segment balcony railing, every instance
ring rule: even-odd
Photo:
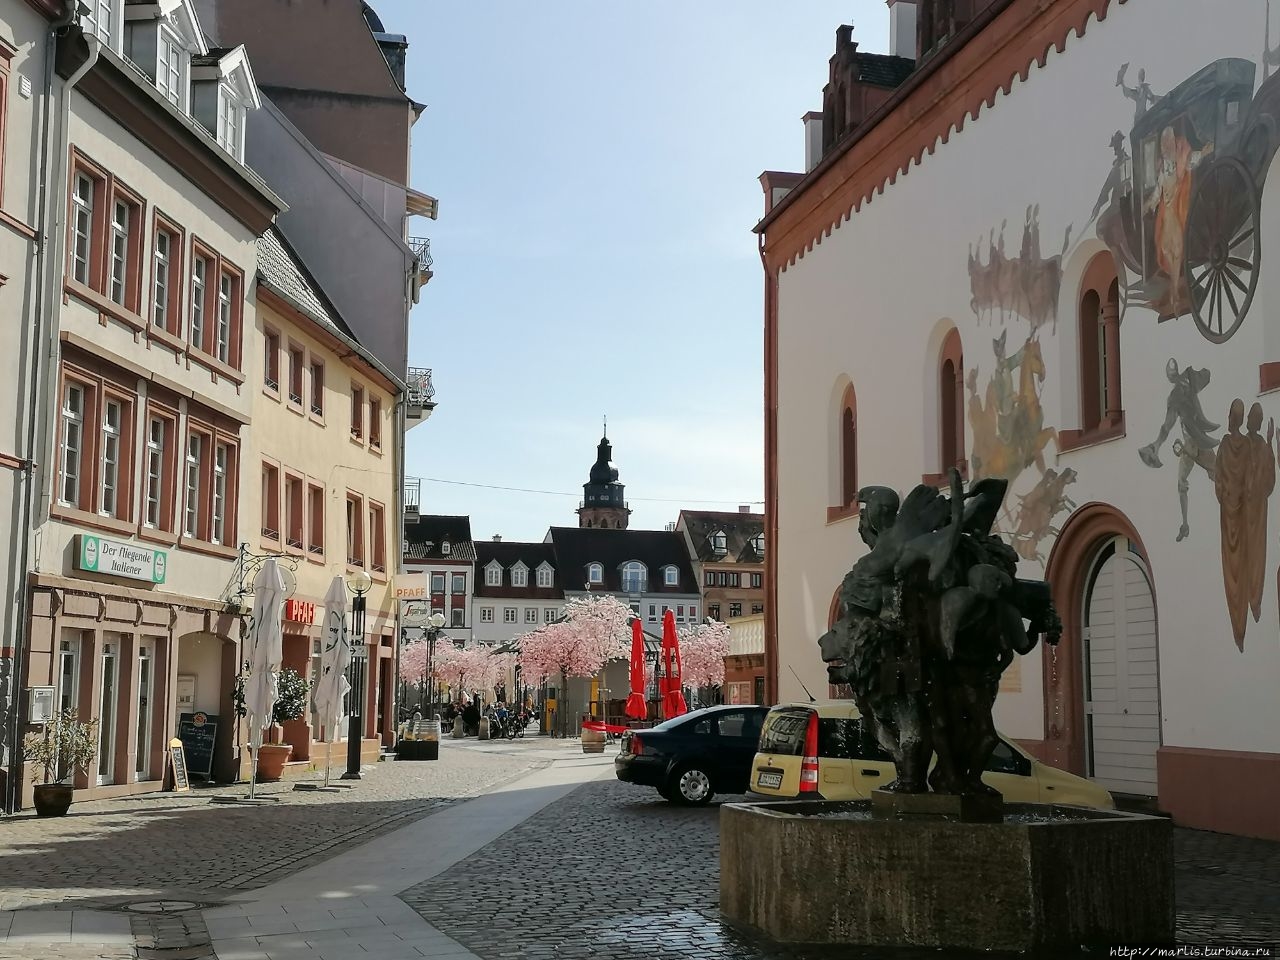
[[[410,407],[424,407],[432,403],[436,391],[432,383],[432,368],[409,367],[406,381],[408,390],[407,400]]]
[[[404,516],[405,522],[415,522],[419,519],[420,495],[420,480],[416,478],[406,478],[404,485]]]
[[[417,260],[419,272],[429,271],[433,264],[433,259],[431,255],[429,238],[419,237],[409,237],[407,242],[410,248],[414,253]]]

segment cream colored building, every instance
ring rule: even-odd
[[[318,665],[324,597],[334,577],[366,569],[374,582],[366,601],[366,663],[360,703],[366,760],[376,759],[379,743],[394,744],[393,697],[395,680],[396,620],[391,588],[400,549],[397,503],[400,473],[395,427],[396,402],[403,385],[358,343],[293,250],[275,229],[258,241],[257,305],[247,383],[253,426],[245,451],[244,534],[252,554],[282,554],[296,584],[285,610],[284,664],[311,679]],[[326,748],[317,716],[309,712],[306,719],[285,725],[284,741],[292,745],[295,770],[323,767]],[[340,769],[346,758],[346,727],[342,728],[331,764]]]
[[[254,361],[256,242],[284,205],[243,163],[245,117],[257,106],[256,88],[243,50],[209,51],[188,1],[142,8],[105,0],[57,38],[51,151],[49,246],[53,342],[45,344],[39,465],[23,687],[52,687],[54,705],[99,721],[100,751],[93,771],[76,779],[80,798],[104,797],[162,789],[167,746],[185,715],[206,714],[214,732],[207,755],[187,755],[191,772],[225,778],[241,773],[242,743],[230,695],[239,664],[242,617],[229,601],[240,585],[246,483],[256,491],[258,471],[249,467],[248,430],[255,400]]]

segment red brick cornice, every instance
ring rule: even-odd
[[[765,252],[770,268],[785,270],[870,200],[916,164],[987,107],[993,106],[1000,93],[1008,94],[1015,79],[1026,81],[1033,65],[1043,66],[1051,48],[1062,53],[1071,34],[1083,36],[1091,18],[1104,20],[1112,4],[1128,0],[997,0],[916,73],[878,110],[832,151],[784,198],[775,205],[755,229],[765,235]]]

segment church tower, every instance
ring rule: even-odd
[[[579,527],[586,528],[627,529],[631,512],[624,499],[625,485],[619,481],[619,471],[611,461],[611,445],[608,439],[606,421],[605,434],[599,442],[597,458],[590,471],[589,480],[583,487],[583,500],[578,509]]]

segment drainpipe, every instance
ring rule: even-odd
[[[51,149],[53,94],[57,38],[73,21],[78,0],[66,0],[63,14],[50,25],[45,44],[44,111],[42,116],[37,215],[40,219],[35,271],[32,343],[39,352],[43,335],[48,338],[44,356],[31,365],[32,377],[27,406],[27,438],[22,477],[22,496],[19,529],[23,533],[16,573],[23,580],[7,628],[15,641],[8,723],[10,736],[8,774],[3,805],[6,814],[16,811],[21,793],[21,691],[25,670],[25,628],[28,615],[30,591],[26,582],[27,571],[32,565],[32,520],[37,462],[47,437],[51,406],[44,409],[45,432],[41,432],[41,373],[49,371],[57,354],[57,293],[53,285],[58,276],[55,266],[64,245],[63,220],[64,209],[59,192],[50,188],[64,180],[68,144],[68,126],[71,90],[98,61],[101,43],[97,37],[86,35],[90,56],[64,84],[57,119],[57,144]],[[45,470],[43,488],[48,491],[49,471]],[[49,382],[55,386],[58,378],[50,372]],[[46,311],[50,314],[46,330]]]

